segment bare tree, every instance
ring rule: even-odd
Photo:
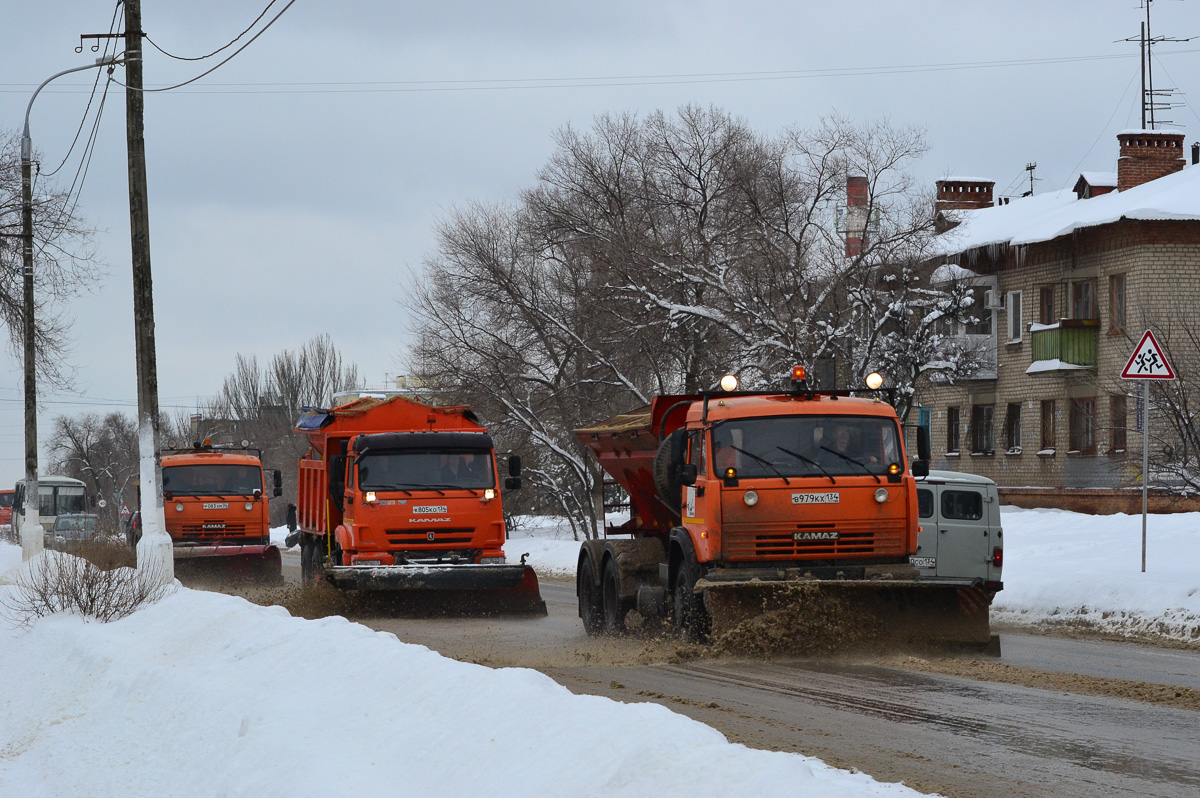
[[[113,530],[117,529],[120,521],[119,511],[122,504],[134,502],[139,469],[137,427],[132,419],[120,413],[111,413],[103,416],[96,414],[85,414],[77,417],[59,416],[54,419],[47,445],[50,472],[80,479],[87,485],[89,497],[106,499],[105,507],[95,507],[104,526]]]
[[[455,400],[474,404],[511,446],[524,446],[534,487],[552,498],[581,530],[598,531],[604,481],[571,430],[645,403],[651,395],[708,390],[725,372],[737,371],[747,386],[778,384],[794,365],[832,359],[843,379],[857,379],[885,364],[905,403],[929,370],[952,374],[965,358],[954,351],[945,325],[968,314],[971,304],[959,288],[929,284],[925,262],[932,235],[932,204],[906,169],[925,151],[920,131],[880,123],[859,127],[835,116],[812,130],[793,130],[776,139],[756,135],[745,122],[716,109],[687,106],[673,114],[601,116],[587,134],[565,127],[538,183],[513,206],[474,205],[452,213],[439,229],[439,246],[409,304],[418,320],[418,343],[411,352],[414,368]],[[847,177],[863,177],[868,187],[863,246],[849,256],[836,209],[846,201]]]
[[[54,385],[67,385],[71,372],[66,363],[70,348],[69,332],[71,321],[62,308],[66,301],[98,283],[105,276],[94,246],[94,230],[83,217],[77,204],[78,195],[60,190],[35,175],[33,196],[35,293],[35,330],[38,377]],[[0,130],[0,323],[7,328],[10,351],[17,355],[23,351],[24,317],[21,204],[20,135]]]

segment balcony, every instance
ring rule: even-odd
[[[1057,324],[1047,325],[1034,324],[1030,327],[1032,342],[1032,362],[1026,370],[1026,374],[1061,376],[1068,372],[1090,369],[1096,367],[1099,321],[1094,319],[1062,319]]]

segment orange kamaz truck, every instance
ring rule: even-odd
[[[175,561],[184,568],[210,569],[270,581],[278,581],[282,576],[280,551],[271,543],[267,490],[274,496],[281,495],[281,473],[274,470],[270,489],[266,483],[260,452],[244,442],[239,446],[214,444],[208,438],[188,448],[163,450],[161,457],[166,531],[172,539]]]
[[[308,437],[310,449],[299,462],[297,517],[304,581],[326,581],[338,588],[355,590],[468,592],[513,609],[545,613],[534,570],[523,563],[509,563],[503,547],[507,536],[501,497],[501,479],[492,439],[468,406],[433,407],[397,396],[364,396],[331,409],[306,409],[295,428]],[[520,488],[520,458],[507,458],[508,476],[502,481],[508,490]]]
[[[921,530],[917,485],[928,475],[928,430],[917,429],[919,459],[909,462],[902,427],[891,404],[874,392],[808,390],[802,368],[795,369],[790,391],[739,392],[732,376],[721,381],[728,389],[693,395],[655,397],[651,405],[575,432],[593,453],[601,466],[629,495],[630,519],[580,548],[577,571],[578,612],[588,633],[623,632],[630,613],[671,622],[679,635],[695,639],[725,634],[745,623],[771,615],[769,635],[824,635],[868,642],[883,635],[904,643],[948,643],[995,647],[988,623],[988,604],[1001,586],[1002,529],[946,526],[943,532],[962,536],[959,574],[928,567],[932,541],[920,552]]]

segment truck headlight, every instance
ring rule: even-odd
[[[875,491],[874,496],[875,500],[879,503],[883,503],[887,501],[889,495],[886,488],[879,488]]]
[[[244,507],[246,511],[251,511],[253,508],[253,504],[249,502],[245,503]]]
[[[747,490],[743,497],[744,502],[748,506],[755,506],[759,500],[759,496],[755,490]]]
[[[175,505],[175,509],[180,512],[184,511],[184,506],[182,503],[178,503]]]

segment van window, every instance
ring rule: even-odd
[[[941,504],[941,514],[944,519],[973,521],[981,519],[983,514],[983,504],[982,495],[977,491],[947,490],[942,493]]]
[[[934,502],[933,491],[929,489],[917,489],[918,505],[918,514],[920,518],[931,518],[934,514]]]

